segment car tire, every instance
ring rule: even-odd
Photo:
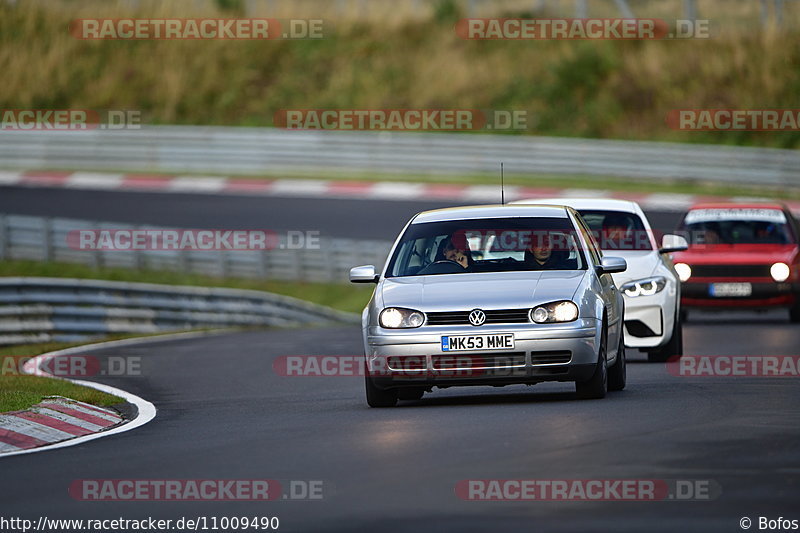
[[[424,396],[425,390],[421,388],[405,388],[397,390],[398,400],[420,400]]]
[[[800,295],[797,295],[796,297],[798,301],[794,305],[794,306],[790,308],[790,321],[793,323],[800,323]]]
[[[683,354],[683,347],[682,320],[679,319],[680,315],[679,314],[675,316],[677,320],[673,329],[672,337],[668,343],[656,350],[648,352],[648,362],[665,362],[672,358],[680,358]]]
[[[369,375],[368,369],[365,368],[365,384],[367,404],[373,408],[383,408],[396,406],[398,399],[398,391],[393,389],[387,390],[378,388],[373,382]]]
[[[620,333],[620,339],[617,358],[615,362],[608,371],[608,391],[620,391],[624,389],[626,385],[626,357],[624,339],[624,329]]]
[[[606,395],[608,384],[608,371],[606,365],[607,328],[604,326],[601,337],[600,346],[598,352],[598,360],[593,375],[589,380],[575,383],[577,396],[581,400],[593,399],[603,399]]]

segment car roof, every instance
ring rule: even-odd
[[[532,217],[568,218],[566,206],[542,205],[498,205],[494,205],[483,205],[446,208],[422,212],[413,219],[412,224],[432,222],[470,219],[497,218]]]
[[[768,202],[749,202],[745,203],[733,202],[707,202],[694,204],[689,210],[702,209],[734,209],[739,208],[750,209],[754,208],[759,209],[768,209],[785,210],[785,206],[780,203],[766,201]]]
[[[641,210],[636,202],[629,200],[605,198],[574,198],[562,197],[560,198],[531,199],[515,201],[514,204],[528,204],[532,203],[541,204],[552,204],[569,206],[577,210],[589,209],[596,210],[612,210],[638,214]]]

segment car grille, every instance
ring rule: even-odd
[[[709,277],[714,278],[737,277],[770,277],[770,265],[762,264],[740,265],[707,264],[705,265],[691,265],[692,271],[692,277]]]
[[[531,364],[534,365],[557,364],[566,364],[570,362],[572,355],[571,351],[558,351],[556,352],[531,352]]]
[[[436,355],[432,356],[432,365],[435,370],[443,370],[459,368],[492,368],[525,367],[525,352],[509,352],[507,353],[477,354],[468,354]]]
[[[529,322],[529,308],[523,309],[485,310],[486,320],[484,325],[493,324],[516,323],[525,323]],[[469,318],[470,311],[454,311],[452,312],[435,312],[427,313],[427,325],[470,325]]]

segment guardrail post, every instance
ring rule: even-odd
[[[227,279],[229,277],[230,271],[229,269],[228,252],[221,249],[218,254],[220,271],[222,277]]]
[[[43,261],[50,262],[53,260],[53,244],[52,240],[53,226],[51,218],[42,218],[42,239]]]
[[[575,0],[575,18],[582,19],[587,18],[588,9],[587,8],[587,0]]]
[[[134,247],[134,262],[136,270],[142,270],[146,268],[146,263],[145,258],[144,251]],[[144,227],[139,226],[135,229],[140,230],[145,229]]]
[[[613,0],[624,18],[635,18],[635,16],[631,9],[626,0]]]
[[[8,221],[6,215],[0,214],[0,260],[11,259],[9,251],[9,234]]]
[[[266,250],[261,250],[257,252],[259,254],[256,268],[257,268],[257,278],[268,278],[267,256],[265,255],[269,252]]]

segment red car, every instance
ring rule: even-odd
[[[675,268],[682,282],[682,308],[738,308],[751,309],[788,308],[792,322],[800,322],[800,262],[798,240],[800,226],[797,220],[785,206],[775,203],[742,204],[732,203],[706,203],[693,206],[684,217],[681,228],[690,244],[688,251],[674,253]]]

